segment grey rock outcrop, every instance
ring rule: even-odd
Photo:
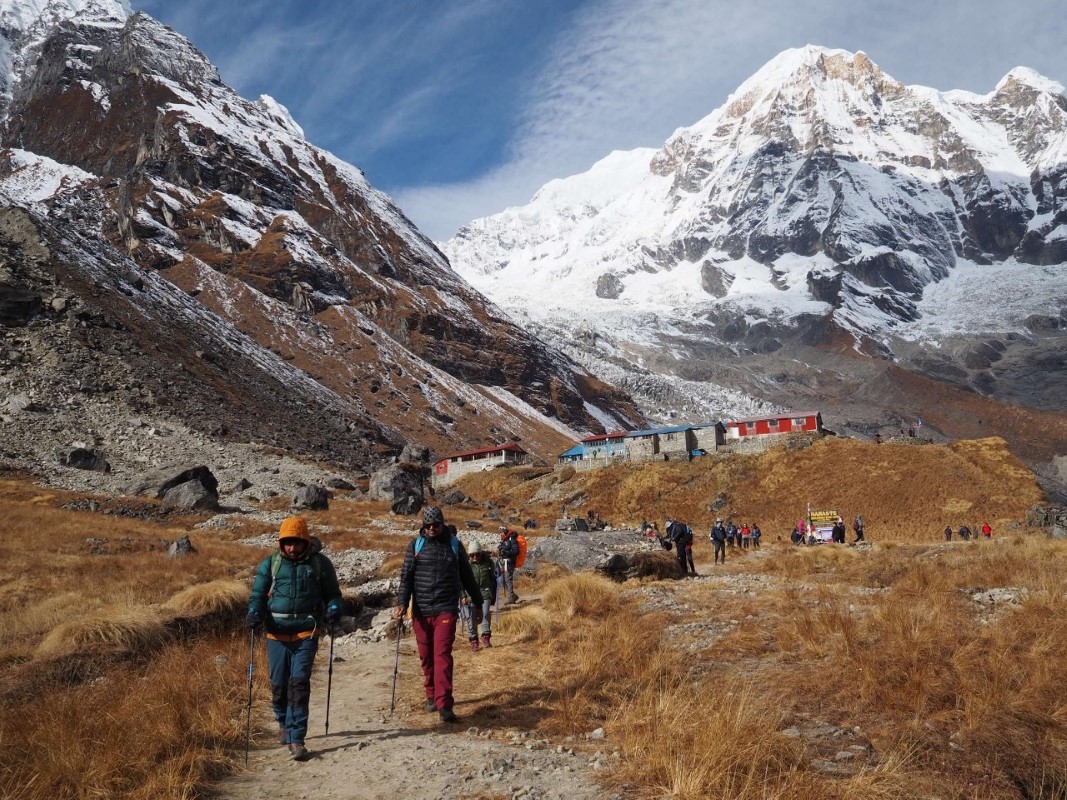
[[[77,469],[107,472],[111,471],[111,466],[101,450],[82,447],[76,447],[60,456],[60,462],[65,466]]]
[[[162,484],[156,494],[156,498],[182,508],[201,510],[215,510],[219,509],[218,481],[206,466],[201,465],[184,470]]]
[[[396,514],[414,514],[421,508],[424,501],[423,494],[424,478],[422,468],[409,462],[387,465],[370,476],[368,499],[389,501]]]
[[[296,489],[292,496],[292,504],[292,509],[325,510],[329,507],[330,494],[326,488],[321,486],[303,486]]]

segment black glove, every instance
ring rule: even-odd
[[[328,626],[335,626],[340,622],[341,616],[341,610],[336,608],[331,608],[326,611],[324,618]]]
[[[258,628],[262,625],[262,615],[257,609],[249,611],[246,619],[246,623],[249,628],[254,630]]]

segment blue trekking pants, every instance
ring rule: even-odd
[[[308,725],[310,694],[310,679],[318,644],[318,637],[314,636],[288,643],[267,638],[268,667],[272,694],[272,704],[274,715],[280,727],[287,729],[290,743],[304,744]]]

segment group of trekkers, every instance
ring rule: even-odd
[[[959,539],[966,541],[972,539],[972,534],[977,541],[978,533],[973,534],[970,528],[965,524],[960,526],[956,534]],[[984,522],[979,529],[976,525],[976,531],[980,530],[982,539],[991,539],[992,530],[991,526],[988,522]],[[951,526],[946,526],[944,533],[945,541],[952,541],[953,533]]]
[[[793,545],[806,545],[813,546],[821,543],[826,540],[818,538],[816,528],[811,519],[806,520],[801,518],[790,533],[790,540]],[[838,516],[830,528],[830,543],[846,544],[847,528],[843,518]],[[852,528],[855,536],[853,544],[865,541],[865,524],[862,515],[858,515],[853,519]]]
[[[459,721],[453,709],[453,646],[459,619],[465,621],[472,651],[492,646],[491,615],[501,587],[509,603],[517,603],[513,582],[523,546],[517,532],[502,525],[496,561],[477,539],[466,549],[459,540],[455,526],[447,524],[439,506],[424,508],[421,528],[405,550],[397,602],[393,615],[397,625],[398,646],[408,608],[422,670],[426,712],[437,713],[443,723]],[[256,633],[262,629],[265,634],[272,708],[278,727],[278,741],[297,762],[310,757],[305,743],[308,727],[311,673],[321,636],[333,632],[342,618],[342,597],[334,565],[321,551],[321,543],[310,535],[305,519],[290,516],[280,524],[277,550],[258,565],[248,605],[247,624],[251,632],[251,660],[249,666],[249,715],[251,711],[252,682]]]
[[[682,576],[697,576],[693,556],[693,547],[694,535],[690,526],[684,522],[668,517],[665,521],[664,530],[661,535],[657,523],[644,521],[641,527],[642,533],[649,538],[656,538],[664,549],[675,551]],[[762,536],[762,532],[758,524],[742,523],[739,528],[731,519],[725,522],[722,518],[717,518],[709,533],[709,539],[714,549],[714,563],[725,563],[726,548],[759,549]]]

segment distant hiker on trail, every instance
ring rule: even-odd
[[[965,524],[960,527],[958,531],[958,535],[960,539],[966,541],[971,538],[971,532],[968,526]]]
[[[842,519],[838,518],[834,523],[831,534],[833,543],[846,543],[847,535],[846,525]]]
[[[749,549],[751,538],[751,529],[747,524],[743,522],[740,529],[740,539],[741,547],[746,550]]]
[[[709,536],[712,543],[714,551],[713,555],[715,564],[720,563],[721,556],[721,563],[725,564],[726,546],[726,529],[722,519],[718,518],[712,527]]]
[[[675,547],[681,573],[683,577],[689,574],[697,575],[694,563],[692,551],[693,538],[691,529],[686,523],[675,520],[667,520],[666,531],[668,539]]]
[[[470,543],[468,552],[473,575],[482,593],[481,619],[481,647],[491,647],[491,610],[496,601],[497,587],[497,567],[477,539]],[[471,612],[467,618],[470,646],[473,651],[479,650],[477,614],[469,595],[464,591],[463,603],[471,606]]]
[[[757,523],[753,523],[751,527],[751,532],[752,544],[754,549],[759,549],[762,532]]]
[[[951,541],[953,533],[951,526],[945,526],[944,533],[945,541]]]
[[[992,530],[990,525],[988,522],[984,522],[981,527],[981,531],[984,538],[989,539],[991,538],[991,532]]]
[[[504,587],[507,593],[507,602],[511,604],[517,603],[519,599],[514,590],[514,575],[520,550],[517,533],[504,526],[500,527],[501,540],[498,547],[499,565],[499,571],[503,579]]]
[[[864,536],[864,523],[862,515],[857,515],[853,524],[853,528],[855,535],[854,544],[861,541],[865,541]]]
[[[423,523],[418,535],[407,547],[401,572],[397,606],[394,611],[395,619],[402,619],[410,602],[412,623],[424,677],[425,709],[428,713],[437,710],[443,722],[453,723],[458,721],[453,709],[453,649],[461,591],[466,590],[476,618],[480,623],[484,599],[473,573],[467,554],[457,536],[450,532],[439,507],[430,506],[423,509]]]
[[[738,530],[732,521],[727,522],[726,529],[726,541],[728,547],[732,547],[735,545],[735,541],[738,535]]]
[[[305,760],[309,755],[304,743],[308,727],[311,673],[320,635],[340,620],[342,598],[335,570],[330,560],[312,547],[312,540],[305,519],[290,517],[282,521],[278,535],[278,550],[258,565],[248,607],[247,624],[253,631],[263,626],[266,632],[268,662],[273,711],[279,727],[279,743],[287,745],[293,760]]]

